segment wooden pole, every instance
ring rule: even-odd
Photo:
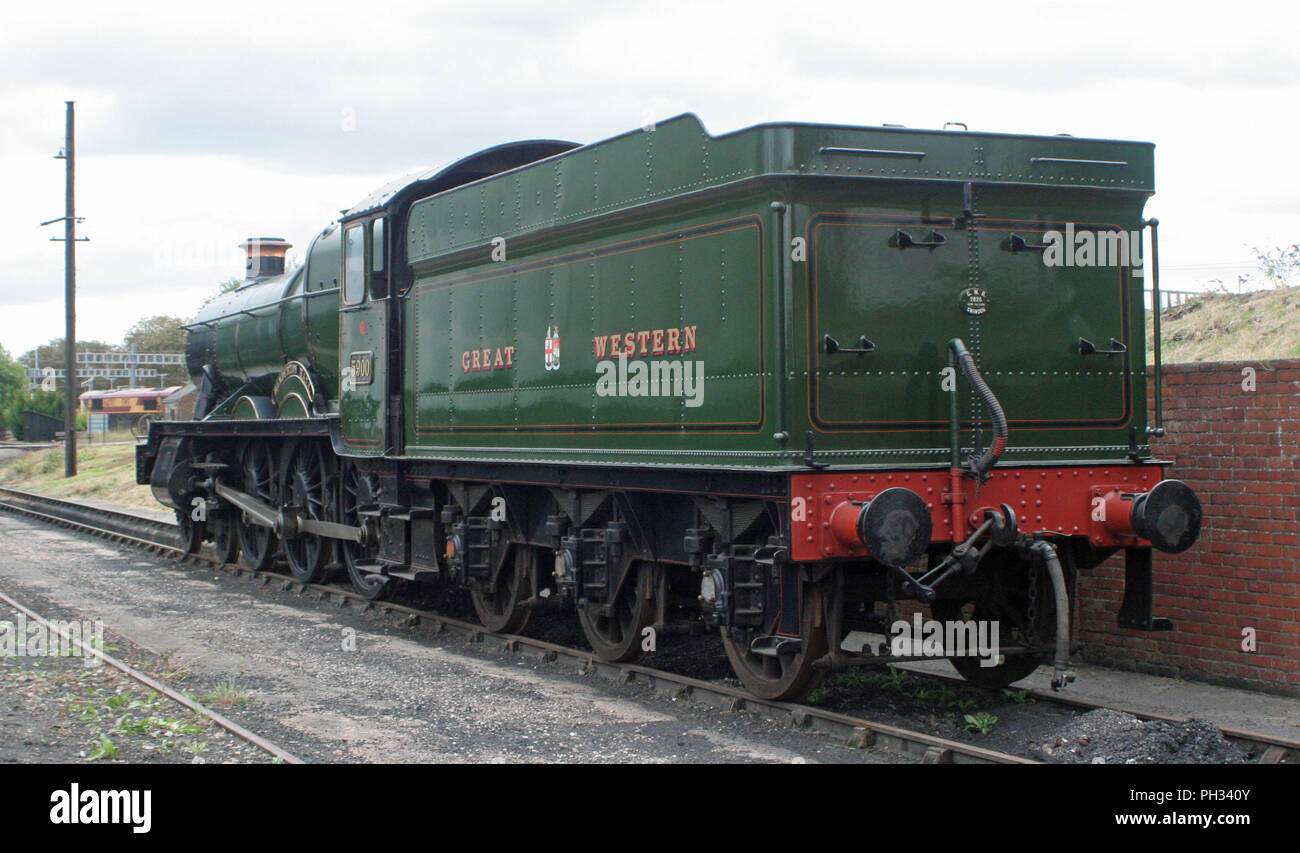
[[[65,352],[65,477],[76,476],[76,426],[77,376],[75,352],[76,343],[75,328],[75,237],[74,158],[74,102],[68,101],[66,105],[66,132],[65,155],[66,179],[65,224],[65,301],[66,319]]]

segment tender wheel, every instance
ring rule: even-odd
[[[215,558],[223,564],[234,563],[239,554],[240,542],[238,531],[238,511],[232,510],[227,510],[218,513],[208,519],[212,532]]]
[[[642,632],[654,623],[656,612],[654,593],[655,570],[652,564],[638,563],[608,614],[599,614],[595,603],[578,606],[578,613],[580,624],[588,641],[599,658],[612,662],[633,662],[645,657]]]
[[[762,630],[753,628],[738,630],[734,636],[724,628],[722,632],[723,645],[734,672],[750,693],[761,699],[777,701],[797,700],[815,688],[821,681],[824,671],[814,667],[813,663],[828,652],[827,632],[820,612],[823,606],[823,593],[818,586],[804,585],[801,597],[801,642],[796,650],[778,654],[761,654],[751,649],[755,637],[775,635],[776,618]]]
[[[398,581],[366,572],[362,567],[374,563],[379,547],[373,542],[364,546],[356,543],[339,541],[338,545],[352,585],[355,591],[367,600],[379,600],[387,598],[393,591]],[[363,524],[357,510],[363,506],[377,503],[377,487],[371,475],[360,472],[355,463],[345,459],[341,461],[339,500],[339,519],[341,523],[355,526]]]
[[[324,451],[320,443],[315,441],[302,441],[294,447],[287,462],[285,488],[286,506],[293,508],[303,519],[328,520],[331,514],[332,499],[330,474]],[[319,583],[325,579],[333,542],[318,535],[301,533],[284,539],[283,545],[292,577],[303,583]]]
[[[271,447],[267,442],[258,440],[250,443],[246,446],[240,460],[240,490],[271,506],[279,507],[276,467]],[[243,518],[240,512],[236,524],[243,565],[251,569],[261,571],[269,568],[279,547],[279,540],[272,529],[251,522]]]
[[[992,690],[999,690],[1032,674],[1045,658],[1040,654],[1005,655],[1002,663],[992,666],[981,666],[981,659],[973,656],[953,657],[948,659],[963,679],[975,686]],[[997,622],[999,644],[1020,644],[1024,635],[1015,621],[1009,618],[1006,610],[988,602],[976,602],[972,613],[968,615],[964,609],[964,600],[940,600],[934,602],[931,607],[934,618],[941,621],[956,621]],[[1053,620],[1039,620],[1039,642],[1052,642],[1055,636]]]
[[[536,551],[528,545],[515,544],[504,565],[495,592],[491,594],[482,589],[471,588],[471,598],[480,622],[490,631],[496,633],[518,633],[526,626],[532,611],[523,604],[532,596],[532,578],[536,563]]]

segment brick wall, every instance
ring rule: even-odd
[[[1080,576],[1077,638],[1085,643],[1084,660],[1236,686],[1300,695],[1300,486],[1300,360],[1167,365],[1164,369],[1164,438],[1152,440],[1158,458],[1173,460],[1165,475],[1182,480],[1196,490],[1205,510],[1201,540],[1183,555],[1155,555],[1154,614],[1174,620],[1173,632],[1151,633],[1117,629],[1114,621],[1122,597],[1124,574],[1122,556]],[[1242,629],[1255,628],[1256,652],[1242,650]]]

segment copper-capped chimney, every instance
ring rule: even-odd
[[[285,273],[286,253],[293,246],[282,238],[250,237],[239,246],[246,251],[246,271],[245,282],[278,275]]]

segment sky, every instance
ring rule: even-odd
[[[714,135],[773,120],[939,128],[951,120],[982,131],[1135,139],[1156,143],[1156,192],[1145,212],[1160,219],[1161,287],[1202,291],[1218,280],[1234,291],[1242,275],[1261,280],[1252,251],[1300,243],[1300,171],[1292,161],[1300,135],[1300,11],[1286,3],[1054,4],[817,2],[408,2],[139,4],[130,2],[9,5],[0,27],[0,232],[9,237],[0,285],[0,342],[13,356],[63,334],[63,264],[62,225],[38,226],[63,214],[64,162],[53,158],[63,143],[66,100],[77,102],[77,209],[86,243],[78,243],[78,338],[117,342],[136,320],[155,314],[190,316],[221,280],[243,276],[242,240],[249,236],[285,236],[300,261],[310,238],[343,210],[389,180],[507,141],[540,137],[591,143],[683,112],[695,112]]]

